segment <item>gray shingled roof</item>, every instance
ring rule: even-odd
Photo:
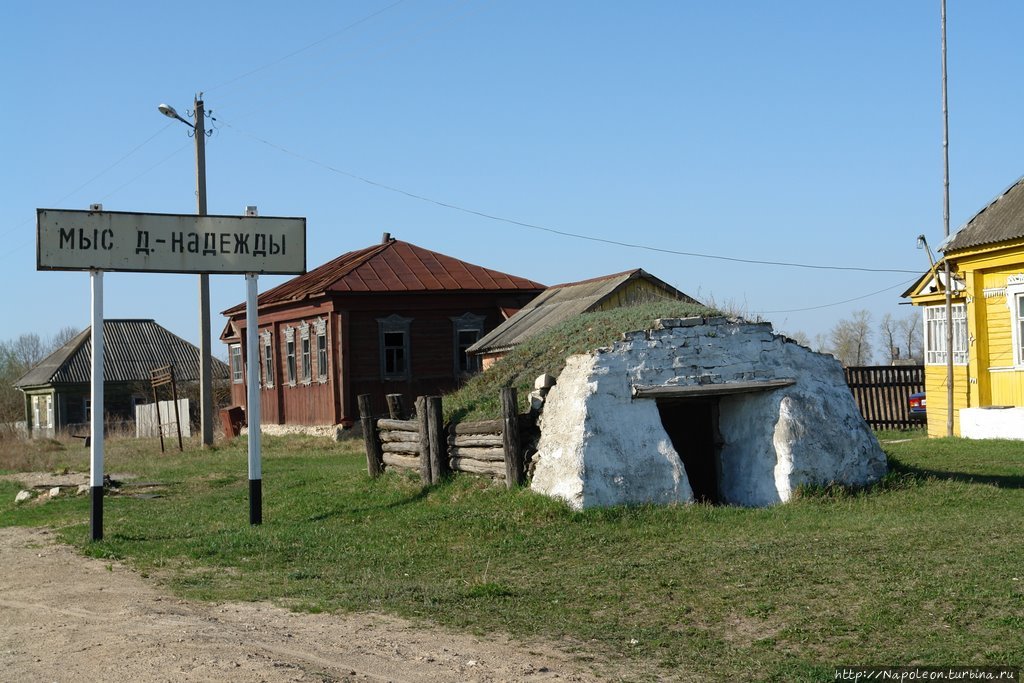
[[[979,212],[938,247],[944,253],[1001,242],[1024,238],[1024,176]]]
[[[106,319],[104,323],[104,382],[149,382],[151,370],[173,363],[175,370],[175,378],[180,381],[196,381],[199,377],[199,349],[156,323],[151,319]],[[30,370],[15,383],[15,387],[24,388],[57,384],[86,384],[90,383],[91,328],[87,328]],[[228,366],[214,357],[213,362],[213,378],[228,378]]]
[[[627,282],[639,278],[647,279],[665,292],[667,297],[691,301],[695,300],[659,279],[639,269],[624,272],[583,281],[553,286],[547,289],[519,311],[469,348],[467,352],[473,354],[502,352],[511,348],[540,332],[578,314],[595,310],[600,303]]]

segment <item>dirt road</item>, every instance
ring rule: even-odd
[[[0,678],[15,681],[236,681],[240,682],[375,681],[595,681],[599,678],[569,656],[548,645],[512,643],[507,639],[481,639],[440,629],[423,629],[396,618],[364,614],[349,616],[297,614],[266,604],[209,604],[183,601],[164,593],[121,564],[86,558],[55,542],[52,533],[43,529],[0,528]]]

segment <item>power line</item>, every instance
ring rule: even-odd
[[[323,90],[332,80],[336,80],[344,74],[339,72],[329,76],[323,75],[330,69],[334,69],[337,60],[324,62],[311,76],[317,80],[310,85],[296,80],[290,81],[287,88],[275,88],[270,96],[264,90],[264,97],[269,99],[269,105],[260,105],[258,100],[247,100],[246,111],[237,120],[249,117],[259,112],[269,111],[275,105],[279,107],[287,104],[312,92]],[[421,29],[407,37],[398,45],[389,49],[382,49],[362,60],[363,63],[382,58],[397,51],[401,47],[407,47],[443,29],[443,22],[457,15],[465,6],[470,4],[474,0],[459,0],[450,7],[431,16],[432,25],[426,20],[412,24],[412,29]],[[473,10],[481,11],[482,5]]]
[[[53,206],[58,206],[66,200],[71,197],[120,164],[167,129],[172,124],[168,123],[123,155],[118,159],[66,194],[51,204]],[[0,238],[4,238],[13,232],[27,225],[32,220],[26,220],[17,224],[0,234]]]
[[[346,32],[405,2],[405,0],[399,0],[383,8],[363,17],[320,39],[308,44],[281,57],[228,80],[206,90],[207,93],[231,84],[272,67]]]
[[[365,16],[322,38],[277,59],[226,81],[206,91],[223,87],[271,67],[348,31],[405,2],[405,0],[398,0],[377,11]],[[117,160],[50,205],[58,206],[65,201],[123,162],[173,124],[167,123],[155,133],[137,145]],[[101,197],[100,200],[106,199],[162,164],[186,147],[184,146]],[[0,239],[32,223],[34,219],[27,219],[0,233]],[[19,251],[30,243],[26,242],[6,251],[6,255]],[[465,6],[471,0],[463,0],[455,4],[455,9]],[[452,14],[454,9],[450,9],[438,15]],[[416,37],[421,38],[430,32],[424,32]],[[7,260],[0,256],[0,261]]]
[[[149,173],[175,156],[187,148],[191,147],[191,143],[186,143],[169,154],[114,189],[99,199],[105,200],[125,187],[131,184],[143,176]]]
[[[160,160],[134,176],[111,191],[99,198],[101,202],[111,196],[161,165],[190,146],[192,146],[188,142]],[[19,243],[12,247],[5,250],[0,256],[0,262],[6,261],[13,255],[32,243],[32,239],[28,241]],[[33,220],[25,220],[15,226],[8,233],[21,228],[31,223]],[[58,204],[75,192],[72,192],[57,202]],[[79,189],[88,184],[87,182],[78,188]],[[99,177],[102,173],[94,177]]]
[[[691,252],[603,238],[562,230],[525,222],[488,213],[435,199],[376,181],[331,165],[296,152],[260,137],[250,132],[239,129],[222,120],[222,124],[263,144],[284,153],[337,174],[345,176],[379,188],[417,200],[490,220],[567,237],[628,248],[682,256],[748,264],[789,267],[818,270],[868,272],[875,273],[906,273],[919,274],[917,270],[838,266],[795,262],[751,259],[696,252]]]
[[[871,297],[900,287],[905,287],[918,278],[913,278],[879,290],[867,294],[837,302],[809,307],[794,309],[767,311],[761,313],[765,315],[771,314],[788,313],[802,312],[821,309],[845,304]]]

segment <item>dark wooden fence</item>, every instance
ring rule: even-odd
[[[528,416],[517,414],[516,389],[503,389],[501,395],[503,417],[497,420],[469,423],[443,424],[441,397],[419,397],[416,401],[416,416],[406,420],[400,395],[388,395],[389,418],[377,418],[371,414],[370,395],[361,395],[358,400],[366,449],[368,473],[375,478],[388,468],[418,470],[424,483],[436,483],[447,472],[464,472],[489,476],[504,481],[509,488],[522,485],[526,478],[521,435],[530,428]]]
[[[912,393],[924,392],[924,367],[920,365],[914,366],[871,366],[849,367],[844,369],[847,383],[851,390],[862,415],[871,427],[877,429],[896,429],[917,426],[921,422],[911,421],[909,413],[909,398]]]

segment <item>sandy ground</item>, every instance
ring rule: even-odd
[[[598,677],[577,660],[549,645],[517,643],[501,637],[483,639],[438,628],[421,628],[399,619],[375,614],[342,615],[298,614],[263,603],[200,603],[181,600],[166,594],[121,564],[79,556],[72,548],[55,542],[53,532],[44,529],[0,528],[0,679],[15,681],[233,681],[243,682],[374,681],[598,681]]]

